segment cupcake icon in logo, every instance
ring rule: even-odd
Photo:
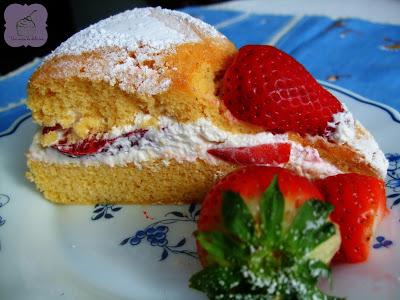
[[[18,36],[26,36],[26,37],[35,35],[36,33],[36,27],[35,23],[32,18],[32,15],[38,10],[33,10],[30,14],[25,17],[21,19],[16,22],[16,31]]]
[[[12,4],[8,6],[4,12],[5,26],[4,39],[7,44],[12,47],[28,46],[35,47],[41,47],[47,40],[48,36],[46,27],[48,27],[46,23],[48,15],[46,8],[40,4],[24,5],[16,4]]]

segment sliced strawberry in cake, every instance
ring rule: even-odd
[[[218,158],[231,163],[241,165],[253,165],[257,164],[264,165],[275,165],[284,164],[288,163],[290,159],[291,147],[291,143],[272,143],[268,144],[263,144],[255,146],[249,147],[228,147],[211,149],[206,152]]]

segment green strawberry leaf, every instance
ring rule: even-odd
[[[277,177],[275,176],[272,181],[270,185],[267,189],[262,195],[260,203],[260,220],[261,238],[263,242],[266,246],[274,248],[280,243],[283,217],[284,213],[284,199],[278,185]]]
[[[332,274],[331,275],[331,270],[328,265],[320,261],[314,260],[306,260],[305,264],[308,271],[309,272],[304,272],[309,274],[309,278],[312,278],[316,281],[313,282],[316,283],[319,278],[326,278],[330,279]]]
[[[190,278],[190,282],[189,286],[194,289],[204,292],[210,296],[232,290],[239,285],[240,281],[240,274],[230,268],[214,265],[206,268],[195,274]]]
[[[291,268],[291,276],[301,281],[305,284],[314,286],[320,278],[331,278],[331,271],[328,265],[320,261],[314,260],[304,259],[299,262]]]
[[[248,248],[245,244],[238,242],[234,240],[229,236],[221,232],[217,231],[211,232],[195,232],[195,236],[202,247],[206,251],[208,255],[207,259],[210,264],[216,263],[222,266],[227,266],[233,263],[238,264],[242,263],[250,254]]]
[[[302,205],[299,210],[287,232],[285,240],[285,247],[289,248],[291,253],[297,258],[301,258],[305,255],[313,250],[317,246],[336,234],[336,229],[333,223],[328,220],[328,215],[332,212],[333,207],[330,203],[317,200],[309,200]]]
[[[292,299],[294,296],[294,299],[339,300],[344,299],[327,295],[316,287],[319,278],[331,278],[331,271],[328,265],[320,261],[307,259],[303,259],[287,269],[287,281],[288,285],[283,289],[281,291],[284,299],[288,298]]]
[[[223,199],[222,204],[222,215],[223,223],[225,227],[230,233],[238,238],[242,241],[250,243],[253,242],[253,239],[255,231],[255,223],[249,209],[243,200],[239,193],[236,193],[231,191],[227,191],[222,194]]]
[[[316,300],[344,300],[344,298],[337,297],[328,295],[319,289],[314,285],[305,283],[306,282],[297,281],[293,279],[291,282],[292,282],[292,286],[297,296],[293,299]]]

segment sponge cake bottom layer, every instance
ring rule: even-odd
[[[54,164],[28,159],[29,170],[27,174],[28,179],[35,183],[39,190],[43,192],[45,197],[53,202],[63,204],[181,204],[201,201],[211,187],[219,178],[238,167],[225,163],[212,165],[200,160],[193,162],[178,162],[172,159],[167,165],[161,161],[148,161],[139,168],[133,164],[112,167],[107,165],[84,166],[76,164]]]

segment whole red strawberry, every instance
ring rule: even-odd
[[[254,208],[259,205],[260,196],[270,184],[275,175],[277,176],[280,189],[286,200],[286,208],[292,211],[296,209],[307,200],[312,199],[323,199],[322,195],[314,184],[307,179],[299,176],[284,168],[263,166],[255,165],[257,166],[249,166],[236,170],[224,177],[209,191],[202,204],[201,213],[198,224],[198,229],[204,231],[208,231],[219,227],[221,221],[220,217],[222,201],[222,192],[228,190],[240,193],[248,205]],[[202,262],[205,262],[202,257],[201,258]]]
[[[319,85],[309,72],[298,62],[294,58],[272,46],[260,45],[249,45],[241,48],[230,67],[226,71],[222,84],[222,98],[226,106],[237,119],[261,126],[272,133],[282,133],[290,131],[296,132],[302,135],[308,134],[313,135],[323,135],[326,131],[328,122],[332,121],[332,115],[343,110],[341,103],[331,94]]]
[[[230,173],[222,179],[209,191],[203,203],[198,223],[198,230],[195,234],[197,240],[200,259],[205,268],[191,277],[190,287],[206,293],[209,299],[340,299],[325,294],[316,287],[319,278],[328,275],[330,271],[328,263],[340,246],[340,235],[337,226],[330,221],[329,215],[333,208],[331,204],[320,200],[322,196],[316,186],[307,179],[284,169],[264,166],[249,166]]]
[[[326,201],[334,205],[335,209],[331,215],[331,220],[339,224],[342,241],[340,249],[334,257],[334,261],[339,262],[355,263],[366,261],[369,255],[370,248],[376,226],[382,219],[387,212],[386,203],[385,190],[383,181],[373,177],[351,173],[349,174],[340,174],[335,176],[331,176],[316,182]]]

